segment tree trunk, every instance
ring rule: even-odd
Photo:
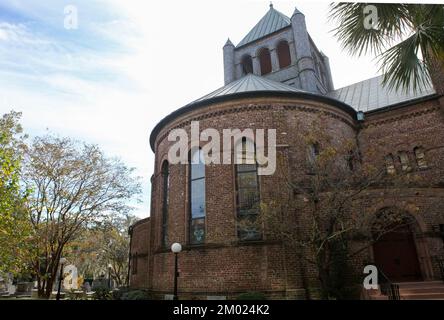
[[[438,57],[434,57],[432,52],[430,51],[431,58],[432,60],[430,64],[429,70],[432,82],[437,94],[442,95],[444,94],[444,61]]]

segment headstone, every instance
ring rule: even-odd
[[[92,290],[94,290],[98,288],[102,288],[107,287],[108,283],[107,284],[107,279],[103,278],[98,278],[100,279],[94,279],[92,285]]]
[[[77,290],[78,288],[78,271],[76,266],[74,265],[69,265],[65,267],[64,268],[64,273],[63,286],[64,290],[68,291],[73,290]]]
[[[15,295],[20,296],[31,296],[31,290],[33,289],[34,283],[32,282],[20,282],[18,283],[17,283]]]
[[[84,282],[83,287],[83,289],[86,293],[91,292],[91,286],[89,282]]]
[[[3,295],[8,293],[8,288],[7,286],[6,279],[0,276],[0,295]]]

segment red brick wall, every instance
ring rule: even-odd
[[[146,218],[137,222],[137,223],[132,226],[132,230],[130,254],[131,257],[130,262],[130,286],[133,288],[149,288],[149,254],[150,250],[149,241],[151,232],[150,231],[150,218]],[[132,272],[137,269],[136,273]],[[137,266],[134,265],[137,263]]]
[[[364,161],[384,166],[383,157],[389,153],[396,155],[398,151],[407,151],[414,165],[413,148],[417,146],[425,147],[429,168],[420,172],[427,180],[435,182],[435,188],[411,188],[399,191],[402,201],[414,203],[418,207],[423,233],[431,232],[437,224],[444,224],[444,213],[438,206],[444,199],[442,166],[444,162],[444,114],[440,112],[438,99],[415,105],[384,112],[368,114],[361,128],[350,115],[326,104],[295,99],[267,98],[235,100],[206,107],[181,116],[165,127],[159,134],[155,143],[156,152],[155,171],[153,178],[151,217],[149,223],[134,229],[134,242],[132,249],[151,253],[147,265],[147,279],[142,276],[132,277],[134,286],[143,286],[162,294],[171,293],[173,284],[173,255],[169,249],[161,247],[162,198],[161,165],[172,143],[167,140],[169,130],[180,127],[190,132],[190,120],[200,120],[200,130],[212,127],[220,132],[227,128],[277,129],[278,152],[284,158],[282,171],[293,177],[306,173],[306,152],[300,137],[311,130],[311,122],[319,126],[321,131],[330,136],[332,144],[340,145],[350,140],[357,140]],[[190,246],[188,240],[188,165],[170,165],[170,198],[168,218],[168,235],[170,244],[177,241],[185,246],[179,261],[180,270],[179,291],[189,296],[222,295],[233,297],[240,292],[251,291],[262,291],[274,297],[290,296],[295,297],[304,297],[303,284],[301,276],[301,259],[292,251],[284,248],[280,242],[266,237],[264,241],[253,243],[239,243],[236,234],[236,223],[234,165],[211,165],[206,167],[206,245]],[[285,199],[287,190],[282,176],[260,176],[260,189],[262,202]],[[431,278],[437,277],[437,270],[430,260],[431,255],[444,255],[441,240],[431,233],[423,238],[424,250],[418,250],[423,265]],[[376,189],[368,192],[362,206],[375,212],[380,209],[375,204],[384,204],[386,191]],[[306,277],[312,286],[317,276],[312,268],[305,268]],[[372,255],[370,248],[364,255]]]

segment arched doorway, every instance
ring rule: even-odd
[[[373,236],[376,241],[373,245],[373,250],[374,260],[377,265],[391,281],[401,282],[404,281],[422,281],[421,267],[419,263],[415,233],[418,227],[416,222],[410,215],[402,214],[393,209],[387,209],[379,213],[374,228]]]

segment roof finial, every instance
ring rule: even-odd
[[[269,4],[271,10],[273,8],[273,4],[271,0],[270,2],[270,6]]]

